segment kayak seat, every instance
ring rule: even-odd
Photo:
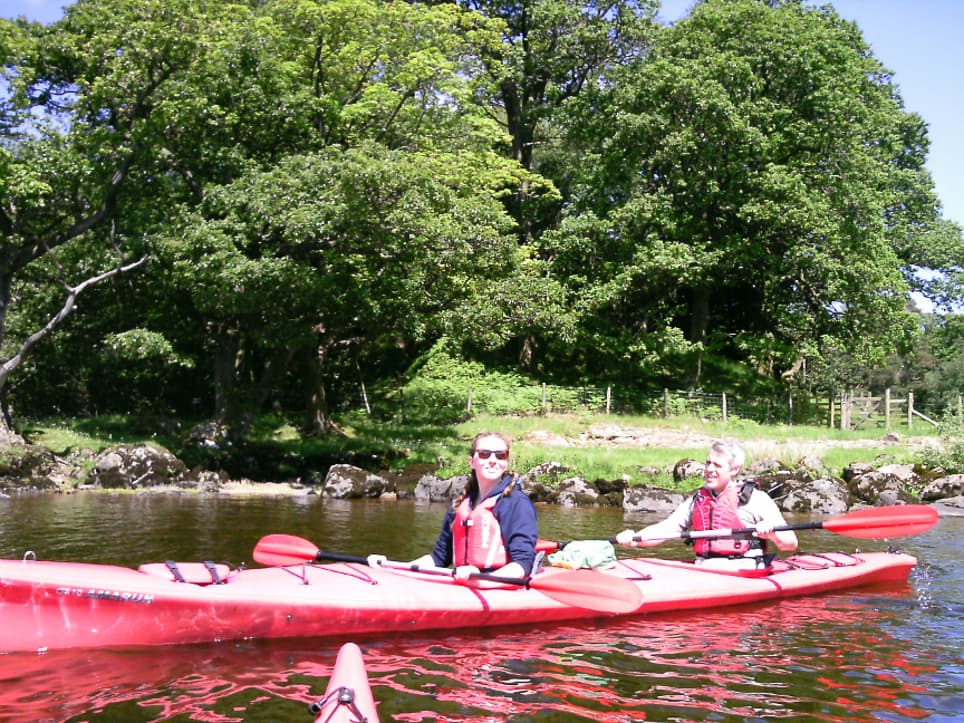
[[[158,576],[170,581],[188,583],[198,585],[223,584],[231,574],[231,569],[227,564],[221,563],[216,564],[210,561],[198,562],[177,562],[168,560],[162,563],[146,563],[139,566],[138,571],[147,574]]]

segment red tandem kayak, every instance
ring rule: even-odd
[[[377,713],[361,651],[355,643],[345,643],[340,649],[324,697],[310,706],[309,710],[315,717],[315,723],[378,723]]]
[[[197,643],[260,638],[309,637],[352,637],[382,633],[472,628],[497,625],[544,623],[619,614],[643,614],[739,604],[826,592],[867,584],[905,582],[917,561],[910,555],[891,552],[802,554],[775,561],[770,575],[750,577],[701,569],[690,563],[640,557],[619,560],[615,567],[606,571],[548,568],[532,578],[532,586],[470,582],[458,584],[449,576],[346,562],[327,564],[308,563],[238,570],[208,563],[151,563],[137,569],[97,564],[33,560],[0,560],[0,652],[39,651],[68,648]],[[604,603],[608,596],[627,602],[626,590],[636,594],[623,609],[597,605],[587,593],[587,583]],[[579,594],[566,597],[570,586]]]

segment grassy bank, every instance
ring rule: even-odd
[[[358,415],[338,419],[343,434],[320,438],[302,436],[292,424],[278,416],[266,416],[254,422],[248,440],[263,451],[304,458],[338,458],[354,454],[367,455],[382,467],[399,470],[418,465],[438,466],[442,477],[467,472],[468,441],[479,431],[500,431],[513,439],[514,468],[523,471],[547,462],[558,462],[573,474],[589,479],[626,480],[632,483],[653,482],[652,468],[661,470],[654,481],[669,487],[673,483],[666,470],[682,458],[704,459],[710,440],[724,436],[739,439],[748,450],[748,462],[774,458],[790,466],[805,457],[817,457],[836,476],[851,462],[920,462],[924,449],[940,444],[935,428],[915,429],[913,438],[902,431],[898,442],[883,444],[884,429],[843,431],[821,427],[776,425],[766,426],[744,421],[716,422],[683,417],[663,418],[607,415],[479,416],[459,424],[432,426],[389,423]],[[30,443],[43,445],[60,456],[79,449],[98,451],[119,444],[156,444],[191,462],[192,449],[184,442],[190,423],[135,417],[112,416],[80,419],[34,420],[19,429]],[[633,441],[627,444],[617,431],[633,431]]]

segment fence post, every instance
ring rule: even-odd
[[[542,413],[544,416],[546,412],[547,396],[547,383],[542,383],[542,388],[541,407]]]
[[[606,397],[606,413],[608,416],[611,412],[611,401],[612,395],[611,386],[607,386]]]
[[[664,417],[669,418],[669,392],[668,388],[664,388],[663,393],[663,407]]]
[[[913,420],[913,393],[908,390],[907,403],[907,425],[909,431],[912,428]]]
[[[469,385],[468,390],[466,408],[467,414],[470,415],[472,414],[472,387]]]
[[[849,430],[849,407],[850,405],[849,392],[844,391],[841,395],[840,426],[841,431],[845,431]]]
[[[832,429],[834,428],[835,419],[834,418],[835,414],[834,395],[832,389],[829,393],[828,401],[829,413],[829,428]]]
[[[890,410],[891,402],[891,391],[888,387],[885,391],[884,403],[885,409],[884,411],[885,415],[885,431],[890,431],[891,425],[891,414]]]
[[[792,427],[793,421],[793,401],[792,390],[788,394],[788,425]]]
[[[724,391],[721,396],[722,418],[723,423],[726,424],[728,420],[728,416],[727,397]]]

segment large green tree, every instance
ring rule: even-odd
[[[582,94],[608,85],[614,72],[646,54],[655,26],[656,0],[521,0],[457,0],[458,4],[503,22],[502,44],[496,48],[479,49],[484,70],[477,91],[478,100],[504,128],[510,140],[505,152],[525,169],[532,170],[553,183],[560,194],[544,194],[524,182],[506,202],[511,214],[518,221],[517,232],[522,243],[534,245],[539,261],[549,261],[555,254],[555,247],[544,243],[543,234],[556,226],[561,205],[565,203],[573,167],[581,161],[561,139],[559,116],[563,109]],[[531,372],[549,373],[548,345],[538,343],[547,337],[562,345],[574,341],[570,328],[576,323],[582,304],[572,302],[581,289],[568,289],[565,276],[545,277],[539,306],[545,314],[533,317],[522,335],[509,346],[521,366]],[[561,324],[546,323],[546,317],[556,318]]]
[[[2,108],[0,164],[0,329],[4,361],[0,374],[2,386],[37,342],[47,337],[75,309],[77,296],[90,287],[140,265],[145,257],[142,235],[159,216],[146,200],[160,201],[164,184],[143,188],[150,170],[166,166],[163,146],[157,142],[152,119],[167,86],[196,61],[199,35],[186,2],[77,2],[54,28],[2,21],[5,98]],[[49,289],[50,308],[39,328],[21,328],[10,338],[5,325],[24,283]]]
[[[48,28],[33,27],[7,44],[16,106],[7,107],[8,130],[18,126],[12,110],[40,119],[8,155],[8,208],[18,210],[16,233],[7,237],[46,262],[19,276],[33,312],[20,314],[21,330],[55,299],[26,286],[38,278],[53,284],[55,275],[96,268],[97,255],[131,248],[152,256],[140,293],[123,301],[108,293],[93,298],[91,319],[84,328],[101,349],[137,362],[147,354],[172,363],[191,365],[212,382],[215,417],[235,427],[282,378],[304,391],[312,429],[326,429],[324,363],[340,350],[381,343],[392,334],[401,346],[450,330],[486,342],[488,330],[457,312],[526,318],[515,303],[502,315],[496,308],[508,294],[487,295],[484,280],[526,288],[537,269],[526,246],[503,247],[507,221],[499,201],[507,189],[541,184],[516,163],[489,150],[506,140],[496,122],[474,101],[480,54],[500,42],[499,23],[457,7],[360,0],[278,0],[266,4],[202,4],[145,0],[78,0],[62,21]],[[78,253],[62,253],[56,264],[49,251],[76,237]],[[74,234],[56,233],[55,220]]]
[[[223,188],[211,190],[199,216],[189,215],[166,241],[174,275],[193,300],[197,318],[211,329],[211,354],[222,361],[217,375],[219,416],[234,423],[243,410],[257,409],[263,398],[239,398],[282,385],[284,374],[294,371],[304,383],[307,429],[321,433],[333,427],[326,402],[326,365],[339,356],[355,356],[375,346],[404,346],[476,326],[459,324],[477,306],[496,307],[488,292],[508,282],[525,285],[525,267],[499,196],[518,167],[493,154],[418,153],[394,151],[373,143],[346,150],[332,148],[307,155],[291,155],[271,170],[257,171]],[[504,320],[501,328],[511,330],[512,324]]]
[[[706,0],[695,5],[690,16],[661,33],[650,55],[621,77],[612,90],[589,97],[575,115],[574,138],[583,144],[587,172],[570,217],[559,234],[556,273],[578,275],[604,324],[587,323],[584,335],[613,358],[629,348],[623,335],[638,339],[637,360],[647,350],[661,359],[667,372],[682,361],[665,354],[690,349],[676,377],[698,387],[703,381],[703,362],[708,356],[738,360],[775,379],[793,377],[804,358],[844,346],[861,364],[872,365],[914,341],[917,319],[906,307],[913,264],[932,266],[962,253],[961,236],[941,223],[931,180],[925,171],[926,133],[920,118],[906,111],[886,69],[874,58],[856,26],[840,19],[831,8],[812,8],[795,1]]]
[[[471,302],[485,309],[498,306],[500,298],[471,292],[477,279],[516,277],[527,254],[525,247],[504,249],[505,218],[497,201],[509,187],[540,182],[515,163],[488,150],[504,139],[498,126],[473,99],[480,53],[499,41],[496,23],[452,5],[432,6],[405,3],[281,0],[265,7],[274,52],[282,58],[291,83],[280,102],[289,110],[289,124],[302,130],[307,142],[284,145],[275,161],[221,187],[201,209],[204,220],[184,235],[185,245],[172,256],[189,262],[176,266],[213,338],[217,417],[236,424],[239,410],[257,405],[257,399],[244,399],[246,380],[257,379],[261,389],[292,369],[302,381],[309,429],[322,433],[332,427],[326,403],[326,371],[339,356],[364,354],[394,335],[397,347],[426,342],[442,332],[472,334],[474,324],[453,323],[452,309]],[[205,235],[218,238],[218,253],[203,252]],[[264,283],[236,283],[241,278],[264,278]],[[201,269],[204,279],[189,273]]]

